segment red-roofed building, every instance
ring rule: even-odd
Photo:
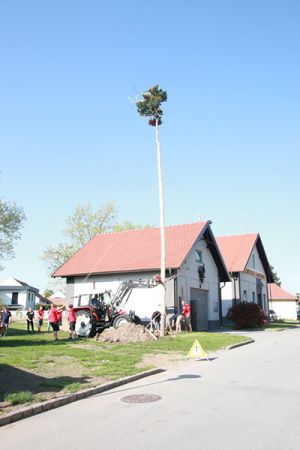
[[[268,315],[268,294],[267,283],[274,281],[266,254],[259,234],[245,234],[232,236],[218,237],[217,242],[229,273],[232,280],[221,288],[222,296],[222,314],[225,317],[230,307],[236,302],[245,301],[258,303]]]
[[[297,297],[289,293],[274,283],[268,284],[269,300],[269,304],[270,310],[273,310],[279,319],[290,319],[297,320],[297,311],[298,307],[297,302]]]
[[[221,314],[221,301],[219,283],[229,281],[229,275],[213,235],[209,222],[198,222],[191,224],[171,226],[165,228],[166,245],[166,277],[170,279],[166,284],[167,298],[167,310],[171,313],[179,307],[181,299],[185,299],[192,306],[192,325],[195,330],[215,328],[219,326]],[[67,281],[67,298],[88,294],[90,295],[107,290],[116,291],[123,280],[152,279],[160,270],[160,228],[147,228],[142,230],[134,230],[96,235],[53,274],[54,277],[65,277]],[[126,304],[126,310],[132,309],[144,320],[149,319],[152,313],[160,307],[160,301],[154,288],[143,294],[143,300],[141,300],[141,289],[134,291]]]

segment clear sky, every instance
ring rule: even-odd
[[[44,249],[61,241],[65,220],[79,203],[89,203],[96,208],[111,200],[119,208],[118,221],[129,220],[135,223],[159,225],[159,217],[154,129],[138,116],[135,105],[128,100],[155,83],[168,92],[168,100],[164,108],[164,123],[160,130],[164,177],[166,218],[168,225],[211,219],[215,236],[259,232],[269,259],[283,282],[283,287],[292,293],[300,292],[299,232],[300,224],[299,200],[300,90],[300,2],[290,0],[231,0],[143,1],[61,0],[43,1],[3,0],[0,4],[0,194],[4,200],[15,201],[26,210],[27,220],[13,260],[6,263],[0,279],[14,276],[43,290],[50,285],[46,270],[39,258]]]

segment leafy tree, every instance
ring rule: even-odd
[[[50,289],[45,289],[44,294],[43,292],[43,296],[46,298],[50,298],[49,297],[54,294],[54,291]]]
[[[59,243],[56,247],[48,246],[44,251],[41,258],[46,264],[49,273],[52,273],[65,262],[80,248],[70,244]]]
[[[126,220],[122,223],[118,223],[114,225],[112,231],[115,232],[127,231],[131,230],[140,229],[151,227],[152,226],[147,224],[143,226],[134,224],[129,221]]]
[[[116,214],[115,206],[111,203],[108,203],[103,206],[94,212],[93,212],[90,204],[78,205],[77,206],[72,216],[68,217],[66,221],[67,227],[65,228],[64,233],[71,241],[74,247],[79,248],[81,247],[96,234],[112,231],[113,227],[113,220]]]
[[[142,116],[149,117],[148,125],[155,126],[156,132],[156,140],[157,160],[158,174],[159,194],[160,216],[161,242],[161,273],[160,275],[162,284],[164,287],[165,279],[165,237],[164,212],[163,189],[162,175],[161,158],[159,131],[159,127],[162,123],[162,118],[163,112],[160,105],[167,100],[167,92],[160,89],[158,85],[155,85],[142,94],[143,99],[136,102],[138,113]],[[166,292],[163,288],[162,303],[161,326],[160,333],[163,337],[165,333],[166,317]]]
[[[272,265],[270,265],[270,270],[272,277],[273,275],[274,282],[276,285],[281,286],[281,282],[280,278]]]
[[[14,258],[14,245],[17,240],[21,238],[21,229],[23,225],[26,218],[24,213],[23,208],[18,207],[15,203],[6,202],[0,199],[0,260]],[[0,265],[0,270],[3,269]]]
[[[95,211],[93,211],[90,204],[77,205],[73,214],[66,219],[66,226],[62,233],[66,236],[67,242],[60,243],[56,246],[50,246],[45,249],[41,257],[45,263],[50,273],[52,273],[66,261],[95,235],[107,232],[121,231],[140,228],[127,220],[122,224],[115,223],[116,209],[112,203],[107,203]]]

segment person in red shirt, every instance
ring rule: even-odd
[[[41,332],[41,328],[43,324],[44,312],[44,307],[42,306],[40,306],[39,310],[37,312],[38,329],[38,332]]]
[[[185,300],[182,300],[181,303],[182,308],[181,312],[176,321],[176,331],[181,331],[182,329],[182,325],[183,319],[185,322],[185,329],[191,332],[192,331],[190,319],[190,305],[185,302]]]
[[[74,339],[77,337],[75,328],[76,322],[76,318],[74,308],[72,304],[70,304],[69,307],[68,315],[69,327],[70,336],[69,339]]]
[[[48,319],[52,328],[55,341],[56,340],[58,340],[58,334],[59,328],[57,314],[57,308],[56,306],[52,304],[48,314]]]
[[[185,326],[186,330],[190,331],[190,332],[192,331],[190,317],[190,305],[186,303],[184,302],[186,301],[182,301],[182,311],[181,313],[183,317],[185,320]]]
[[[59,307],[61,308],[57,308],[57,320],[59,328],[59,330],[63,331],[62,323],[63,307]]]

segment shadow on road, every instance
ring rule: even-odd
[[[151,383],[147,383],[140,386],[131,387],[123,389],[118,389],[113,392],[109,391],[96,395],[98,396],[103,396],[115,394],[119,394],[120,393],[147,387],[149,386],[158,385],[166,382],[173,381],[180,381],[190,379],[198,379],[202,378],[201,375],[197,374],[183,374],[173,378],[168,378],[164,380],[156,382]]]

